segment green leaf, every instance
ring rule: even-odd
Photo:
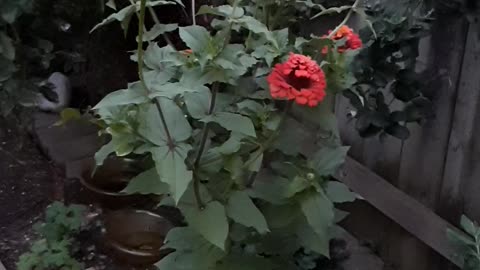
[[[316,18],[321,16],[330,14],[341,13],[347,10],[353,9],[352,8],[352,6],[350,6],[344,5],[346,6],[334,7],[333,7],[326,9],[323,10],[312,17],[311,18],[312,20]]]
[[[212,122],[218,123],[221,126],[230,131],[240,133],[252,137],[256,137],[255,129],[251,119],[247,117],[238,114],[225,112],[221,112],[208,116],[200,121],[202,121],[207,123]]]
[[[208,114],[210,105],[211,95],[211,94],[207,87],[206,91],[201,91],[194,93],[186,93],[184,96],[184,101],[185,103],[190,116],[196,119],[200,119],[206,117]]]
[[[258,174],[252,188],[249,191],[250,196],[254,198],[258,198],[264,200],[273,204],[284,204],[287,200],[286,191],[290,182],[286,179],[268,172],[269,171],[263,170],[258,173]]]
[[[174,249],[176,252],[171,253],[155,265],[161,269],[168,270],[208,270],[213,269],[218,261],[225,256],[225,253],[220,249],[207,241],[190,227],[178,227],[170,230],[165,240],[165,244],[162,249]]]
[[[165,121],[171,137],[174,142],[182,142],[191,137],[192,129],[181,109],[171,100],[164,98],[159,98],[158,100],[163,113],[166,116]],[[156,145],[163,146],[168,144],[168,137],[162,122],[158,109],[154,104],[150,104],[145,112],[139,117],[140,121],[140,125],[138,131],[141,135]]]
[[[117,9],[116,5],[115,0],[108,0],[108,3],[107,1],[106,6],[111,8],[115,10],[117,10]]]
[[[161,181],[159,176],[155,168],[152,168],[138,175],[130,180],[128,186],[121,192],[129,194],[140,194],[147,195],[152,194],[159,195],[163,195],[168,193],[168,185],[162,182]]]
[[[476,236],[478,234],[479,230],[478,226],[476,226],[474,222],[470,220],[467,216],[463,215],[462,215],[460,224],[463,229],[469,234],[472,236]]]
[[[325,190],[327,195],[331,201],[335,203],[339,203],[352,202],[356,200],[356,194],[350,191],[348,187],[344,184],[340,182],[336,181],[331,181],[329,182],[328,182]]]
[[[103,165],[104,160],[112,153],[115,152],[115,143],[114,141],[110,141],[110,142],[104,145],[95,153],[95,157],[96,165],[99,166]]]
[[[99,28],[115,21],[117,21],[122,22],[136,12],[136,8],[134,5],[130,5],[113,14],[112,14],[106,18],[100,23],[95,26],[94,27],[90,32],[91,33],[98,29]]]
[[[192,179],[192,172],[188,170],[185,161],[188,153],[191,149],[191,146],[186,144],[177,144],[172,150],[167,145],[156,147],[151,149],[152,156],[155,163],[158,174],[162,182],[167,183],[171,194],[177,204],[187,189]]]
[[[296,230],[296,234],[302,246],[317,253],[326,256],[328,259],[330,256],[330,251],[329,244],[330,238],[326,236],[322,237],[316,233],[308,223],[304,222],[298,224]]]
[[[252,172],[259,172],[263,163],[263,149],[260,149],[252,153],[246,163],[248,166],[248,170]]]
[[[203,210],[201,210],[195,205],[186,205],[181,207],[182,212],[185,216],[187,221],[191,227],[211,243],[223,250],[225,250],[225,243],[228,235],[229,227],[228,221],[226,216],[225,207],[217,201],[212,201],[207,204]]]
[[[157,85],[152,88],[152,91],[149,96],[151,98],[160,97],[164,97],[169,99],[173,99],[178,96],[182,96],[188,93],[203,92],[208,91],[208,88],[202,85],[197,86],[193,87],[187,87],[185,86],[180,83],[169,83],[161,85]]]
[[[165,33],[174,31],[178,28],[178,24],[155,24],[150,30],[144,33],[143,37],[143,41],[152,41],[154,40],[161,35]]]
[[[205,5],[201,7],[197,13],[197,15],[208,14],[209,14],[226,17],[234,18],[238,18],[243,17],[245,13],[243,9],[244,8],[238,7],[235,8],[235,13],[233,7],[229,5],[222,5],[217,7],[209,6]]]
[[[314,155],[311,160],[311,167],[316,170],[319,174],[324,176],[333,175],[340,165],[344,163],[349,147],[335,147],[337,148],[329,147],[324,147],[317,151]]]
[[[313,230],[324,243],[324,245],[328,245],[328,241],[330,240],[328,233],[329,230],[333,224],[334,218],[334,209],[333,204],[322,191],[312,192],[306,194],[300,199],[300,203],[302,211],[308,222]]]
[[[234,132],[232,132],[228,140],[224,142],[221,146],[217,147],[217,149],[221,154],[226,155],[232,154],[238,152],[240,149],[242,144],[241,141],[244,137],[244,135]]]
[[[180,27],[179,33],[181,38],[189,48],[193,50],[194,53],[201,53],[208,49],[211,43],[212,39],[208,30],[201,26],[189,26],[187,27]]]
[[[73,121],[80,120],[82,117],[81,113],[78,109],[70,108],[64,108],[60,113],[60,120],[55,123],[54,126],[63,126],[67,124],[68,122]]]
[[[268,29],[265,25],[253,17],[249,16],[244,16],[237,20],[235,20],[239,23],[244,27],[256,34],[260,34],[265,36],[265,37],[275,48],[279,47],[276,39],[272,33]]]
[[[292,197],[298,193],[301,192],[309,187],[313,186],[312,185],[308,180],[302,177],[298,176],[296,176],[289,184],[286,192],[288,197]]]
[[[264,234],[269,232],[268,226],[264,216],[258,209],[252,201],[246,191],[234,191],[230,196],[227,206],[227,215],[231,218],[236,222],[246,226],[255,228],[260,234]]]
[[[93,109],[97,110],[101,108],[106,108],[116,106],[126,105],[133,104],[140,104],[145,103],[149,101],[147,94],[147,90],[143,88],[140,82],[135,82],[137,83],[132,83],[128,85],[128,89],[123,90],[119,90],[111,93],[104,97]]]

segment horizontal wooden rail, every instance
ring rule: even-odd
[[[334,176],[348,186],[381,212],[388,217],[443,256],[456,265],[461,267],[463,263],[458,257],[454,256],[455,252],[447,237],[447,230],[450,229],[463,233],[422,204],[398,189],[382,178],[352,158],[348,157],[343,167]]]

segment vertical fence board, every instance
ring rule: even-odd
[[[476,119],[478,119],[478,109],[480,94],[480,78],[479,74],[480,60],[480,46],[479,33],[480,27],[478,23],[471,24],[469,28],[468,36],[465,53],[458,90],[452,128],[449,139],[448,152],[440,195],[437,208],[439,213],[445,218],[455,224],[457,223],[463,211],[462,202],[462,198],[464,194],[468,199],[478,197],[469,195],[472,190],[479,191],[475,187],[476,182],[469,182],[474,185],[463,190],[465,174],[468,173],[473,174],[479,170],[474,167],[466,168],[468,162],[477,165],[479,160],[470,154],[476,141],[473,135]],[[480,202],[478,199],[474,199],[476,207],[477,209]]]

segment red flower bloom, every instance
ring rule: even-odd
[[[346,38],[345,44],[342,46],[338,47],[338,52],[341,53],[345,52],[347,50],[355,50],[360,48],[364,45],[363,44],[358,34],[354,33],[352,29],[345,25],[344,24],[331,38],[332,40],[337,41]],[[328,50],[328,48],[326,47],[322,49],[322,54],[327,54]],[[330,29],[329,34],[333,33]],[[324,36],[325,38],[328,36]]]
[[[326,94],[325,90],[326,86],[326,82],[324,73],[317,63],[307,56],[291,53],[289,59],[284,63],[278,64],[276,65],[267,79],[270,87],[270,92],[273,98],[276,99],[295,100],[296,103],[300,105],[306,105],[313,107],[317,105],[324,99]]]

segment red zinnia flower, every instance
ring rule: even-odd
[[[323,100],[326,94],[325,90],[326,86],[326,82],[324,73],[317,63],[307,56],[291,53],[289,58],[285,63],[277,64],[272,71],[267,80],[269,84],[272,97],[276,99],[295,100],[296,103],[300,105],[306,105],[313,107]]]
[[[342,46],[338,47],[338,52],[341,53],[345,52],[347,50],[355,50],[360,48],[364,45],[363,44],[358,34],[354,33],[352,29],[348,26],[344,25],[330,38],[335,41],[340,40],[344,38],[346,38],[345,44]],[[325,54],[328,52],[328,48],[326,47],[322,49],[322,53]],[[329,34],[333,33],[330,29]],[[328,36],[324,36],[325,38]]]

